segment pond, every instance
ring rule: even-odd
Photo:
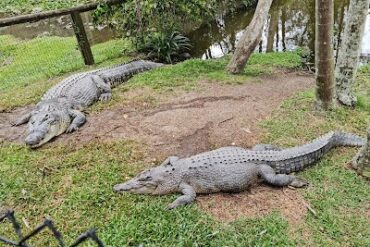
[[[312,51],[314,50],[315,30],[315,1],[311,0],[300,0],[296,1],[290,0],[274,0],[270,10],[270,17],[263,30],[262,40],[256,50],[260,52],[279,51],[293,50],[298,47],[307,47]],[[204,59],[220,57],[234,50],[236,44],[242,35],[245,28],[249,23],[253,17],[254,9],[241,9],[236,12],[231,14],[221,15],[215,19],[215,21],[209,24],[205,24],[188,35],[193,45],[192,55],[196,57],[200,57]],[[349,0],[339,0],[335,2],[335,14],[334,18],[335,22],[334,30],[335,34],[334,43],[334,50],[341,41],[341,38],[344,27],[344,21],[348,8]],[[367,18],[365,32],[362,43],[362,56],[366,56],[370,55],[370,14]]]
[[[315,28],[315,10],[314,5],[315,1],[311,0],[275,0],[272,5],[270,11],[270,17],[264,28],[262,40],[256,50],[260,52],[279,51],[293,50],[298,47],[307,47],[312,51],[314,50]],[[245,28],[252,19],[254,8],[246,9],[241,8],[233,13],[225,14],[221,14],[215,18],[214,22],[204,24],[197,29],[186,34],[190,39],[193,46],[191,53],[192,57],[197,57],[205,59],[220,57],[233,51]],[[73,31],[70,16],[64,16],[32,23],[20,24],[4,28],[0,28],[0,35],[5,34],[9,34],[22,39],[31,39],[36,37],[46,35],[65,36],[73,36]],[[87,34],[91,44],[95,44],[105,42],[118,36],[117,33],[106,27],[93,27],[91,13],[87,12],[82,14]],[[349,0],[335,0],[335,24],[334,29],[335,33],[334,44],[334,49],[340,43],[346,14],[348,9]],[[363,57],[370,57],[370,15],[368,15],[366,24],[365,33],[362,43],[362,49],[361,53]]]
[[[68,15],[64,16],[51,18],[31,23],[27,23],[14,25],[8,27],[0,28],[0,35],[12,35],[17,38],[24,39],[32,39],[37,37],[46,36],[52,36],[69,37],[74,36],[74,34],[71,17]],[[105,42],[119,36],[118,35],[117,32],[104,26],[94,26],[93,23],[91,12],[85,12],[80,14],[81,15],[86,31],[86,33],[91,45]],[[2,18],[1,14],[0,18]]]

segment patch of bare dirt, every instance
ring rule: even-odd
[[[246,147],[250,147],[258,142],[262,133],[256,124],[271,114],[273,110],[279,107],[283,100],[299,91],[311,87],[314,82],[314,78],[292,73],[282,73],[262,78],[263,83],[247,83],[243,85],[223,85],[204,83],[202,92],[195,92],[183,93],[169,99],[165,99],[153,108],[133,106],[118,107],[88,116],[88,123],[77,132],[71,135],[64,135],[57,139],[57,142],[88,142],[92,140],[132,139],[145,143],[154,154],[170,155],[187,156],[221,146],[236,145]],[[135,99],[135,91],[129,96]],[[140,90],[136,96],[143,97]],[[147,94],[153,94],[150,90]]]
[[[26,134],[26,126],[12,127],[11,124],[13,122],[18,118],[32,110],[34,106],[30,104],[30,106],[19,108],[11,112],[6,112],[0,113],[0,143],[4,141],[15,142],[19,143],[23,142],[24,139]]]
[[[175,97],[162,100],[156,107],[150,108],[132,104],[120,106],[87,115],[88,122],[77,132],[70,134],[64,134],[55,139],[54,143],[66,142],[80,144],[96,140],[129,139],[145,143],[154,154],[162,154],[158,156],[177,155],[182,157],[208,150],[216,147],[234,145],[249,147],[257,143],[262,131],[258,128],[257,123],[269,116],[273,110],[280,106],[281,102],[298,91],[306,89],[312,86],[314,82],[312,76],[301,75],[297,73],[286,73],[282,72],[272,75],[258,78],[259,83],[250,82],[243,85],[223,85],[206,83],[202,83],[203,89],[199,92],[177,93]],[[13,112],[0,114],[0,140],[23,142],[25,135],[26,126],[10,127],[10,121],[30,110],[30,106]],[[153,91],[137,89],[125,93],[129,99],[143,98],[156,96]]]
[[[234,145],[248,147],[257,143],[260,138],[261,131],[256,124],[271,114],[273,110],[279,107],[283,100],[301,90],[311,87],[314,82],[314,78],[291,73],[282,73],[262,78],[263,83],[247,83],[243,85],[223,85],[203,83],[205,89],[200,92],[194,92],[184,93],[172,98],[159,102],[157,107],[149,109],[136,106],[118,107],[88,116],[88,123],[77,132],[71,135],[64,135],[56,141],[60,142],[88,142],[92,140],[133,139],[147,144],[150,150],[156,154],[186,156],[205,151],[215,147]],[[141,90],[137,96],[143,97]],[[135,92],[131,92],[131,97],[135,97]]]
[[[303,220],[307,212],[307,204],[302,196],[295,190],[287,188],[278,188],[262,185],[252,187],[250,191],[235,194],[221,193],[197,197],[197,203],[200,208],[210,213],[219,220],[228,222],[233,221],[241,217],[262,217],[274,211],[279,211],[288,222],[292,225],[298,225],[303,222]]]
[[[217,147],[235,145],[247,148],[258,143],[263,132],[258,127],[258,123],[270,115],[275,109],[279,107],[283,100],[299,91],[312,87],[314,83],[314,77],[291,72],[287,73],[282,72],[277,74],[257,78],[258,82],[249,82],[242,85],[222,85],[202,82],[202,90],[191,92],[181,92],[175,91],[171,97],[164,98],[149,90],[136,89],[124,93],[125,101],[132,103],[115,106],[111,109],[89,114],[87,118],[88,122],[76,133],[62,135],[47,145],[55,145],[55,143],[69,143],[73,145],[78,145],[93,141],[102,141],[122,139],[136,140],[146,146],[149,152],[149,157],[160,160],[170,155],[175,155],[183,157],[209,150]],[[200,196],[198,202],[199,206],[221,220],[230,221],[242,216],[262,216],[274,210],[280,211],[291,223],[296,224],[301,221],[306,212],[306,207],[303,199],[297,191],[288,189],[279,189],[263,186],[257,186],[250,191],[238,194],[218,194],[207,196]],[[25,126],[19,127],[10,127],[10,120],[28,111],[31,107],[27,107],[8,113],[0,113],[0,141],[8,141],[23,142],[25,135]],[[152,98],[161,98],[155,105],[139,104],[139,99]]]

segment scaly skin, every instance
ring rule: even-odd
[[[42,98],[42,101],[38,103],[34,110],[18,119],[13,125],[17,126],[28,122],[28,133],[25,141],[27,145],[33,148],[43,145],[54,137],[66,132],[68,133],[77,130],[86,122],[86,117],[81,111],[99,100],[105,101],[111,99],[112,95],[111,91],[113,87],[118,85],[126,81],[135,74],[148,70],[162,66],[162,64],[146,61],[134,61],[129,63],[117,65],[112,67],[76,74],[65,79],[47,91]]]
[[[314,163],[332,148],[338,146],[361,146],[365,144],[365,139],[354,135],[340,132],[330,132],[305,145],[292,148],[282,149],[269,145],[257,145],[252,150],[248,150],[237,147],[225,147],[186,158],[181,159],[175,156],[169,157],[159,166],[144,171],[134,178],[125,183],[114,185],[114,191],[119,192],[128,192],[142,194],[162,195],[180,192],[182,195],[169,205],[169,209],[190,203],[194,201],[197,193],[234,192],[243,191],[260,180],[276,186],[285,186],[302,187],[308,183],[303,180],[288,174],[295,171],[300,171]]]

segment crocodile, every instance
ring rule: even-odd
[[[32,111],[22,116],[13,123],[15,127],[23,124],[28,123],[28,132],[24,142],[33,149],[44,144],[53,138],[65,132],[69,133],[78,130],[86,121],[86,116],[82,111],[99,100],[104,101],[110,100],[112,96],[112,88],[126,81],[135,74],[148,70],[162,66],[164,64],[141,60],[130,62],[109,67],[71,75],[47,91],[43,96],[41,100]]]
[[[285,149],[269,145],[258,145],[251,149],[246,149],[239,147],[225,147],[202,153],[186,158],[180,158],[176,156],[170,156],[159,166],[145,170],[127,182],[115,185],[112,189],[116,192],[127,192],[139,194],[164,195],[165,194],[180,193],[184,194],[174,201],[167,207],[170,209],[193,202],[199,193],[234,192],[239,192],[245,190],[258,182],[264,182],[276,186],[283,186],[302,187],[308,184],[308,182],[289,173],[300,171],[316,162],[333,147],[342,146],[361,146],[365,144],[365,139],[352,134],[341,132],[330,132],[304,145]]]

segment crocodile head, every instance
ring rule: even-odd
[[[40,146],[52,139],[53,137],[57,136],[66,131],[69,125],[69,123],[65,121],[62,121],[63,117],[61,113],[45,111],[39,111],[33,113],[28,123],[28,134],[25,140],[26,144],[32,148],[35,148]]]
[[[159,166],[154,168],[148,169],[142,172],[138,175],[132,179],[124,183],[115,185],[112,189],[116,192],[128,192],[138,194],[152,194],[154,195],[171,193],[175,187],[175,179],[170,170],[163,166]]]

